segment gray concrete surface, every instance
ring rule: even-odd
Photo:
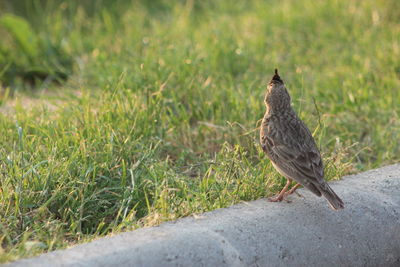
[[[344,177],[341,181],[331,183],[332,187],[344,200],[346,207],[341,211],[334,211],[330,209],[325,199],[317,197],[305,190],[298,190],[303,197],[294,195],[289,198],[292,202],[271,203],[263,199],[252,202],[245,203],[203,214],[196,218],[190,217],[173,222],[165,223],[158,227],[142,229],[100,239],[90,243],[76,246],[66,250],[51,252],[32,259],[20,260],[9,266],[400,266],[400,164],[381,168],[356,175]]]

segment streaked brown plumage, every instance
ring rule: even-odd
[[[280,193],[275,197],[270,199],[270,201],[280,201],[287,195],[293,193],[300,184],[318,196],[323,195],[328,201],[332,208],[336,210],[344,208],[344,203],[335,193],[324,180],[324,172],[323,163],[318,149],[310,131],[297,115],[291,106],[291,98],[283,82],[278,74],[276,69],[275,74],[268,85],[267,92],[265,98],[266,112],[262,121],[260,133],[260,140],[262,148],[267,155],[278,172],[288,179],[287,183]],[[286,192],[292,180],[296,181],[298,185],[294,186],[290,191]]]

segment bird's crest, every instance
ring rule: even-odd
[[[283,82],[280,77],[278,73],[278,69],[275,69],[275,73],[270,82],[271,83],[283,83]]]

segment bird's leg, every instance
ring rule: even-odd
[[[277,196],[271,197],[267,199],[271,202],[278,202],[282,201],[285,195],[285,193],[290,185],[292,181],[293,180],[288,179],[286,185],[284,187]]]
[[[301,184],[296,184],[296,185],[289,190],[289,191],[284,194],[284,198],[285,197],[289,195],[294,193],[297,189],[297,188],[301,186]],[[298,194],[297,192],[296,194]]]

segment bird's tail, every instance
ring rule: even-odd
[[[344,208],[344,204],[342,200],[339,197],[326,182],[320,188],[319,186],[320,191],[325,198],[327,199],[332,209],[337,210],[342,209]]]

